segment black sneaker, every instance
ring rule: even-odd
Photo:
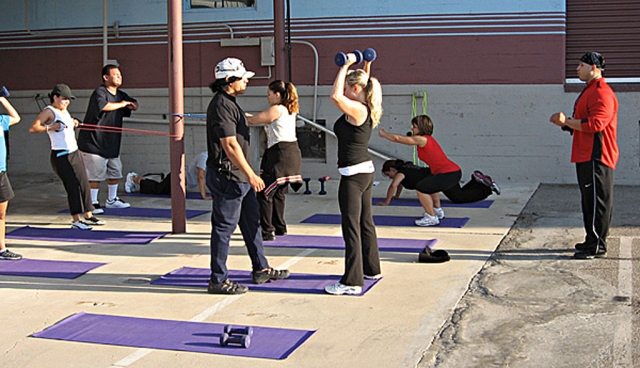
[[[103,214],[104,212],[104,211],[99,202],[94,202],[96,203],[92,203],[94,208],[93,213],[94,214]]]
[[[83,222],[89,225],[104,225],[107,223],[104,221],[99,219],[94,216],[93,216],[89,218],[85,218]]]
[[[276,237],[273,232],[262,232],[262,237],[263,241],[273,241],[277,238]]]
[[[272,268],[269,268],[263,271],[252,271],[252,279],[254,283],[258,284],[262,284],[267,282],[271,280],[279,280],[288,278],[291,273],[287,270],[276,270]]]
[[[579,251],[574,254],[574,258],[579,259],[586,259],[601,258],[606,256],[606,250],[603,250],[599,249],[598,251],[594,252],[590,250],[585,250]]]
[[[22,259],[22,255],[18,254],[13,252],[8,249],[6,249],[1,252],[0,253],[0,260],[18,260]]]
[[[589,249],[589,246],[584,242],[580,243],[576,243],[574,246],[575,249],[579,251],[584,251]]]
[[[239,284],[229,279],[220,284],[213,283],[209,280],[207,292],[211,294],[221,294],[232,295],[243,294],[248,291],[248,287]]]

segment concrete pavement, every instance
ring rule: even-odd
[[[207,294],[203,289],[154,286],[148,282],[182,266],[205,268],[209,265],[209,214],[188,220],[187,233],[168,236],[146,245],[95,244],[10,241],[9,246],[27,258],[109,262],[74,280],[0,276],[0,299],[3,336],[0,342],[2,367],[174,367],[203,366],[328,367],[369,366],[374,367],[453,366],[521,366],[563,366],[536,363],[553,362],[567,353],[560,343],[572,340],[570,331],[539,326],[550,301],[560,307],[569,300],[586,301],[604,281],[592,276],[593,283],[570,280],[585,287],[577,291],[548,280],[549,274],[567,275],[567,268],[588,270],[611,259],[573,262],[567,250],[541,248],[531,239],[552,236],[565,243],[580,235],[579,218],[570,204],[577,201],[577,192],[555,195],[553,185],[548,196],[562,209],[571,209],[571,215],[550,216],[545,212],[539,215],[554,225],[539,225],[538,213],[551,207],[537,207],[532,201],[522,213],[538,184],[506,184],[490,209],[445,208],[448,217],[470,217],[468,224],[461,229],[378,227],[379,238],[438,239],[437,248],[447,250],[453,260],[443,264],[419,264],[415,253],[382,252],[383,279],[364,296],[357,297],[249,291],[246,295],[227,297]],[[108,315],[316,330],[314,335],[283,361],[69,342],[28,337],[69,316],[82,311]],[[56,213],[67,206],[64,191],[57,178],[48,178],[11,177],[17,197],[9,204],[7,231],[26,225],[60,227],[69,226],[69,216]],[[328,196],[293,194],[287,196],[287,218],[290,234],[340,235],[339,225],[299,224],[300,220],[317,213],[339,213],[336,196],[337,181],[327,182]],[[266,248],[271,265],[300,273],[340,275],[344,269],[342,250]],[[109,222],[103,229],[120,230],[171,231],[170,220],[104,217]],[[626,310],[619,301],[596,310],[592,330],[605,330],[602,326],[621,326],[618,308],[629,316],[633,297],[628,297]],[[231,269],[250,270],[250,263],[239,234],[234,235],[228,265]],[[513,349],[513,333],[526,337],[533,330],[532,338],[547,342],[545,354],[535,351]],[[133,206],[168,208],[171,200],[163,198],[125,197]],[[374,207],[374,214],[421,216],[419,207]],[[187,200],[187,209],[209,209],[210,201]],[[375,196],[384,196],[387,181],[374,188]],[[497,299],[505,302],[499,309],[488,309]],[[613,236],[610,257],[617,258]],[[536,296],[532,305],[520,295]],[[609,298],[615,293],[610,285],[604,292]],[[615,349],[624,349],[624,333]],[[555,290],[556,297],[545,296],[544,290]],[[574,308],[566,308],[566,315],[576,315]],[[585,332],[596,340],[591,328]],[[534,273],[551,268],[555,272]],[[415,196],[408,190],[402,197]],[[521,251],[522,243],[532,248]],[[605,274],[614,278],[611,269]],[[539,330],[550,332],[538,336]],[[514,296],[521,304],[510,300]]]

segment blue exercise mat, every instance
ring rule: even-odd
[[[159,218],[165,218],[169,219],[172,218],[172,209],[152,208],[130,207],[131,208],[103,208],[104,214],[98,215],[101,216],[136,217]],[[186,218],[188,219],[210,212],[210,210],[190,210],[186,209]],[[69,213],[68,209],[58,211],[58,213]]]
[[[58,340],[164,350],[183,351],[271,359],[285,359],[314,334],[315,330],[300,330],[254,326],[250,345],[247,349],[235,344],[230,344],[224,347],[220,344],[220,337],[224,330],[225,324],[181,321],[105,315],[80,312],[67,318],[40,332],[33,334],[32,337]]]
[[[268,282],[263,284],[255,284],[253,283],[250,271],[229,270],[228,273],[229,278],[247,287],[252,291],[262,291],[294,293],[315,294],[326,294],[323,287],[340,281],[341,276],[337,275],[312,274],[292,273],[287,279]],[[202,268],[184,267],[173,271],[151,282],[151,284],[158,285],[207,288],[211,273],[210,269]],[[365,279],[361,294],[359,296],[363,295],[373,287],[379,280],[369,280]]]
[[[0,275],[20,276],[35,277],[73,279],[86,273],[91,270],[106,264],[107,263],[69,261],[49,260],[24,259],[13,261],[0,261]]]
[[[129,196],[130,197],[148,197],[167,198],[171,198],[171,196],[170,195],[160,194],[144,194],[137,192],[133,192],[135,193],[125,193],[119,194],[120,196],[125,197]],[[186,199],[202,199],[201,193],[197,192],[193,192],[189,191],[185,194]],[[207,195],[211,196],[211,194],[207,192]]]
[[[70,242],[96,243],[109,244],[146,244],[154,240],[170,234],[169,232],[120,231],[106,230],[97,230],[95,226],[93,230],[89,231],[72,228],[45,228],[27,226],[13,230],[7,234],[5,238],[13,239],[47,241]]]
[[[462,208],[488,208],[495,202],[492,200],[484,200],[476,202],[468,203],[454,203],[447,199],[441,199],[441,207]],[[400,206],[419,207],[423,207],[417,198],[398,198],[400,199],[391,200],[389,206]],[[381,202],[386,198],[374,197],[372,201],[373,204],[376,205]]]
[[[336,249],[345,250],[345,245],[343,237],[335,236],[296,235],[285,235],[281,236],[276,236],[276,239],[272,241],[263,241],[264,247],[280,247],[303,248]],[[379,251],[392,252],[422,252],[426,247],[433,248],[437,242],[437,239],[406,239],[384,238],[377,238]]]
[[[414,222],[420,217],[410,216],[400,216],[378,215],[374,215],[373,218],[376,226],[406,226],[417,227]],[[322,224],[341,224],[341,214],[315,214],[301,221],[301,223]],[[469,218],[456,218],[447,217],[440,220],[440,224],[429,228],[462,228],[469,220]]]

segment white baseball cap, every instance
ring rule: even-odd
[[[251,71],[247,71],[244,66],[242,61],[236,58],[226,58],[217,64],[214,69],[215,79],[223,79],[227,77],[247,78],[248,79],[254,76],[256,74]]]

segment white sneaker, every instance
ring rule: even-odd
[[[330,294],[337,295],[341,295],[345,294],[350,295],[358,295],[362,293],[362,286],[352,286],[344,285],[339,282],[325,286],[325,291]]]
[[[92,230],[92,226],[91,226],[87,224],[82,221],[77,221],[72,223],[72,228],[75,228],[81,230]]]
[[[125,191],[128,193],[133,193],[138,191],[138,186],[133,179],[133,178],[138,176],[136,172],[131,172],[127,174],[125,184]]]
[[[382,275],[380,274],[376,274],[378,275],[364,275],[364,279],[371,280],[378,280],[382,278]]]
[[[116,197],[112,200],[107,200],[105,203],[105,207],[108,208],[129,208],[130,204],[123,201],[117,197]]]
[[[428,214],[425,214],[422,219],[416,220],[415,219],[415,224],[422,227],[433,226],[439,225],[440,222],[437,216],[432,216]]]
[[[104,211],[99,202],[94,202],[96,203],[92,203],[94,207],[93,214],[103,214],[104,212]]]
[[[437,218],[440,220],[444,218],[445,218],[445,213],[443,209],[441,208],[434,208],[434,212]],[[424,217],[424,214],[423,215]]]

